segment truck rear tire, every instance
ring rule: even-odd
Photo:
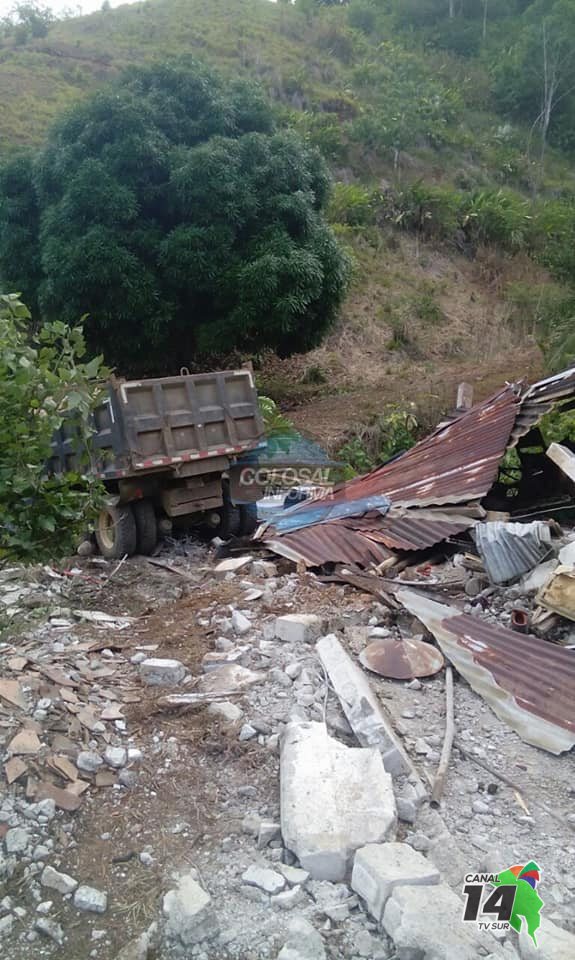
[[[107,506],[101,510],[97,520],[95,535],[100,552],[107,559],[120,559],[126,555],[130,556],[136,553],[137,543],[137,533],[135,515],[130,505]]]
[[[152,500],[146,498],[133,502],[132,507],[134,513],[136,528],[137,552],[142,555],[150,555],[153,551],[158,541],[158,523],[154,506]]]

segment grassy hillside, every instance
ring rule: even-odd
[[[338,394],[340,407],[328,400],[327,419],[338,409],[339,429],[386,401],[432,394],[440,407],[448,405],[461,371],[478,384],[481,393],[503,378],[539,370],[543,362],[536,342],[544,327],[541,304],[562,302],[567,292],[546,272],[543,226],[532,239],[532,194],[552,198],[575,190],[575,168],[560,152],[549,149],[543,175],[526,149],[529,131],[494,112],[487,71],[480,57],[462,58],[398,31],[379,36],[351,26],[346,7],[307,10],[264,0],[149,0],[53,25],[46,37],[18,45],[8,38],[0,43],[0,153],[39,144],[57,114],[132,63],[192,55],[231,75],[244,75],[258,80],[278,106],[284,121],[318,144],[329,161],[337,184],[330,215],[341,239],[355,254],[355,281],[337,327],[319,351],[281,363],[266,357],[262,376],[270,392],[293,401],[321,396]],[[420,181],[431,192],[414,198],[409,186]],[[470,224],[476,228],[471,250],[464,235]],[[323,432],[333,440],[333,423]]]

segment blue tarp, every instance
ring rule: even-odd
[[[377,510],[383,515],[387,513],[391,505],[391,501],[383,495],[373,495],[375,496],[361,498],[342,503],[333,504],[328,499],[311,503],[306,509],[298,505],[285,511],[283,515],[273,522],[278,532],[294,531],[314,524],[349,517],[361,516],[370,511]]]

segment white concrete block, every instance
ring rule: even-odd
[[[541,916],[541,925],[536,933],[538,946],[536,947],[528,933],[525,923],[522,923],[522,928],[519,937],[519,952],[522,960],[573,960],[575,956],[575,935],[559,927],[546,917]]]
[[[147,685],[168,686],[176,685],[182,682],[185,676],[186,669],[180,661],[174,659],[152,658],[148,658],[140,663],[139,668],[141,678]]]
[[[369,911],[377,921],[381,921],[385,904],[395,887],[403,885],[435,885],[440,883],[440,874],[434,865],[421,854],[405,843],[390,842],[382,844],[370,844],[357,851],[354,861],[351,883],[352,889],[365,900]]]
[[[163,899],[163,912],[166,919],[165,924],[166,939],[186,947],[207,939],[211,939],[217,935],[219,931],[218,923],[211,905],[211,899],[209,895],[194,878],[191,874],[186,874],[179,877],[177,888],[167,892]]]
[[[397,960],[462,960],[478,960],[480,947],[484,947],[486,952],[498,953],[498,946],[492,935],[484,930],[481,934],[474,925],[463,922],[463,901],[445,884],[430,886],[398,886],[392,892],[383,911],[382,926],[393,941]]]
[[[322,629],[322,620],[319,616],[311,614],[289,614],[277,618],[275,622],[275,637],[287,643],[295,644],[304,643],[310,643],[314,641],[321,635]]]
[[[338,697],[347,719],[361,745],[377,747],[382,755],[385,769],[393,774],[411,773],[411,766],[403,749],[391,726],[391,722],[386,718],[365,674],[353,661],[335,635],[331,634],[321,638],[316,645],[317,652]]]
[[[314,879],[340,881],[348,874],[354,851],[368,843],[376,843],[395,838],[396,810],[391,776],[384,769],[381,756],[377,750],[350,748],[329,737],[324,725],[319,723],[291,722],[286,728],[282,743],[280,769],[281,825],[284,845],[296,854],[302,866]]]

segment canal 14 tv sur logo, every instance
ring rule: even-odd
[[[512,866],[496,874],[479,873],[466,875],[463,890],[465,901],[463,917],[464,922],[477,924],[480,930],[498,931],[513,929],[518,933],[524,928],[535,946],[538,947],[537,932],[541,923],[541,910],[544,904],[537,890],[541,876],[541,871],[537,864],[531,860],[525,864]]]

